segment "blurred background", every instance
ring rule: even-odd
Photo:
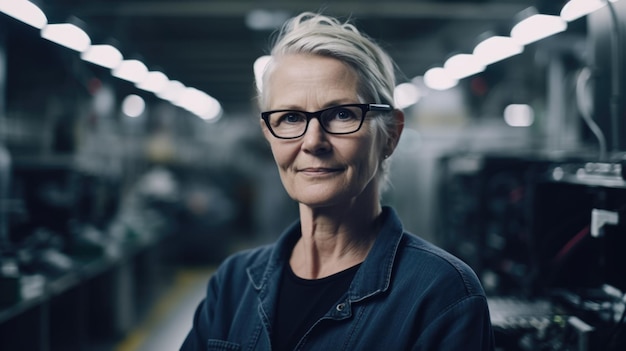
[[[289,17],[308,10],[348,19],[387,50],[397,63],[396,105],[406,112],[406,128],[392,162],[392,186],[382,201],[397,208],[406,229],[450,251],[472,266],[487,290],[498,350],[623,350],[626,277],[626,127],[624,87],[626,2],[603,0],[403,0],[388,1],[184,0],[0,0],[0,350],[175,350],[181,345],[210,274],[229,253],[273,241],[297,216],[297,206],[286,195],[260,128],[254,76],[262,67],[274,33]]]

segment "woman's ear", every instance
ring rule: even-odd
[[[391,155],[395,149],[398,144],[404,127],[405,119],[403,111],[396,108],[393,112],[393,117],[395,121],[394,125],[394,129],[392,129],[388,140],[387,139],[386,151],[386,155]]]

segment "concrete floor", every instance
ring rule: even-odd
[[[205,295],[207,282],[214,270],[213,268],[196,268],[192,269],[186,268],[178,271],[171,286],[157,301],[144,320],[115,347],[113,351],[131,351],[178,350],[191,327],[193,315],[198,304]]]

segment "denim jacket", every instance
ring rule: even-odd
[[[460,260],[418,237],[404,231],[396,213],[392,208],[383,207],[384,223],[373,247],[357,272],[349,289],[323,317],[314,324],[298,343],[296,350],[410,350],[441,351],[494,350],[494,341],[485,294],[474,272]],[[291,251],[300,234],[300,223],[296,222],[284,232],[275,244],[238,253],[226,259],[209,281],[206,298],[199,304],[194,317],[193,326],[180,350],[270,350],[278,285],[283,266],[288,263]]]

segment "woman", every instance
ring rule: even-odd
[[[389,158],[397,145],[403,128],[403,112],[393,108],[394,66],[388,55],[353,26],[325,16],[305,12],[285,25],[272,51],[272,61],[266,69],[259,98],[263,134],[269,143],[283,184],[289,195],[299,203],[300,219],[285,231],[275,244],[235,254],[227,259],[210,280],[206,297],[195,313],[194,324],[181,350],[490,350],[494,347],[487,303],[481,285],[473,272],[459,260],[419,238],[404,231],[395,210],[380,205],[380,193],[386,181]]]

